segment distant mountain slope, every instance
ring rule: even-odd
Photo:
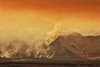
[[[81,34],[74,32],[68,35],[69,36],[65,35],[62,35],[57,38],[53,43],[54,45],[55,43],[57,47],[57,44],[59,47],[59,44],[65,47],[66,48],[68,53],[73,53],[79,56],[80,57],[86,58],[89,57],[96,57],[100,56],[100,36],[82,36]],[[57,49],[59,50],[62,48],[60,47]]]

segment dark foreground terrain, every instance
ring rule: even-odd
[[[16,59],[18,60],[14,59],[1,59],[0,61],[3,61],[1,62],[0,63],[0,67],[99,67],[100,65],[100,61],[87,61],[89,60],[85,61],[69,61],[65,60],[67,61],[53,60],[43,60],[37,59],[39,60],[33,59]]]

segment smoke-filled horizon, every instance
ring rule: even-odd
[[[0,0],[0,28],[29,28],[41,31],[42,29],[42,32],[46,32],[52,30],[54,29],[52,28],[56,28],[56,31],[66,30],[70,30],[78,32],[84,35],[99,35],[100,26],[100,1],[98,0],[75,0],[77,1],[71,0],[72,1],[66,0],[37,0],[39,1],[33,0],[4,0]]]
[[[4,47],[2,50],[4,49],[4,51],[6,50],[6,47],[5,47],[7,44],[9,45],[10,41],[16,40],[14,42],[17,40],[22,40],[28,42],[26,43],[31,43],[31,47],[33,45],[33,41],[35,43],[35,51],[39,52],[42,50],[38,51],[39,47],[37,49],[37,45],[41,46],[40,45],[46,40],[46,41],[49,40],[49,43],[45,43],[47,46],[55,40],[59,34],[60,33],[63,31],[68,31],[66,32],[72,31],[77,32],[85,36],[89,36],[91,35],[93,36],[100,35],[100,1],[98,0],[74,0],[54,0],[0,0],[0,26],[1,34],[0,32],[1,39],[1,43],[2,43],[6,43],[5,46],[2,45],[2,44],[0,46]],[[12,56],[8,56],[14,54],[15,52],[9,52],[12,53],[12,54],[8,54],[7,52],[4,52],[5,53],[1,55],[10,57]],[[15,48],[16,50],[16,51],[20,50],[19,48],[20,46]],[[45,49],[43,52],[42,52],[46,54]],[[33,50],[26,50],[30,52]],[[19,41],[18,44],[20,44]],[[36,40],[34,41],[32,40]]]

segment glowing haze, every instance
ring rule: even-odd
[[[66,29],[76,31],[84,35],[88,34],[89,35],[93,34],[97,34],[96,31],[97,33],[99,29],[100,17],[100,1],[98,0],[75,0],[77,1],[72,0],[68,1],[70,0],[0,0],[0,28],[16,28],[21,27],[28,28],[26,27],[30,28],[42,29],[42,31],[44,31],[49,30],[53,28],[54,24],[57,25],[60,30]]]
[[[51,43],[54,39],[56,39],[58,34],[64,30],[68,32],[69,31],[74,31],[79,33],[85,36],[88,35],[100,35],[100,1],[98,0],[0,0],[0,29],[2,33],[1,32],[0,36],[2,36],[1,39],[3,38],[8,41],[7,38],[9,39],[8,36],[13,35],[13,36],[21,39],[21,38],[25,40],[25,36],[27,41],[28,36],[32,37],[33,35],[33,38],[36,37],[36,39],[40,39],[40,41],[44,39],[42,38],[46,36],[46,37],[51,39]],[[3,30],[8,30],[6,32]],[[17,32],[12,32],[15,31],[16,31],[17,29]],[[8,31],[9,28],[10,31]],[[12,40],[11,37],[10,39]],[[17,48],[16,49],[17,51]]]

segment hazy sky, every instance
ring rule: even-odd
[[[56,28],[61,30],[66,29],[70,29],[74,31],[76,31],[80,33],[87,34],[93,33],[94,34],[98,33],[98,30],[100,30],[100,0],[0,0],[0,28],[28,28],[37,30],[42,31],[40,30],[45,31],[51,30],[55,27],[53,26],[56,25]]]

